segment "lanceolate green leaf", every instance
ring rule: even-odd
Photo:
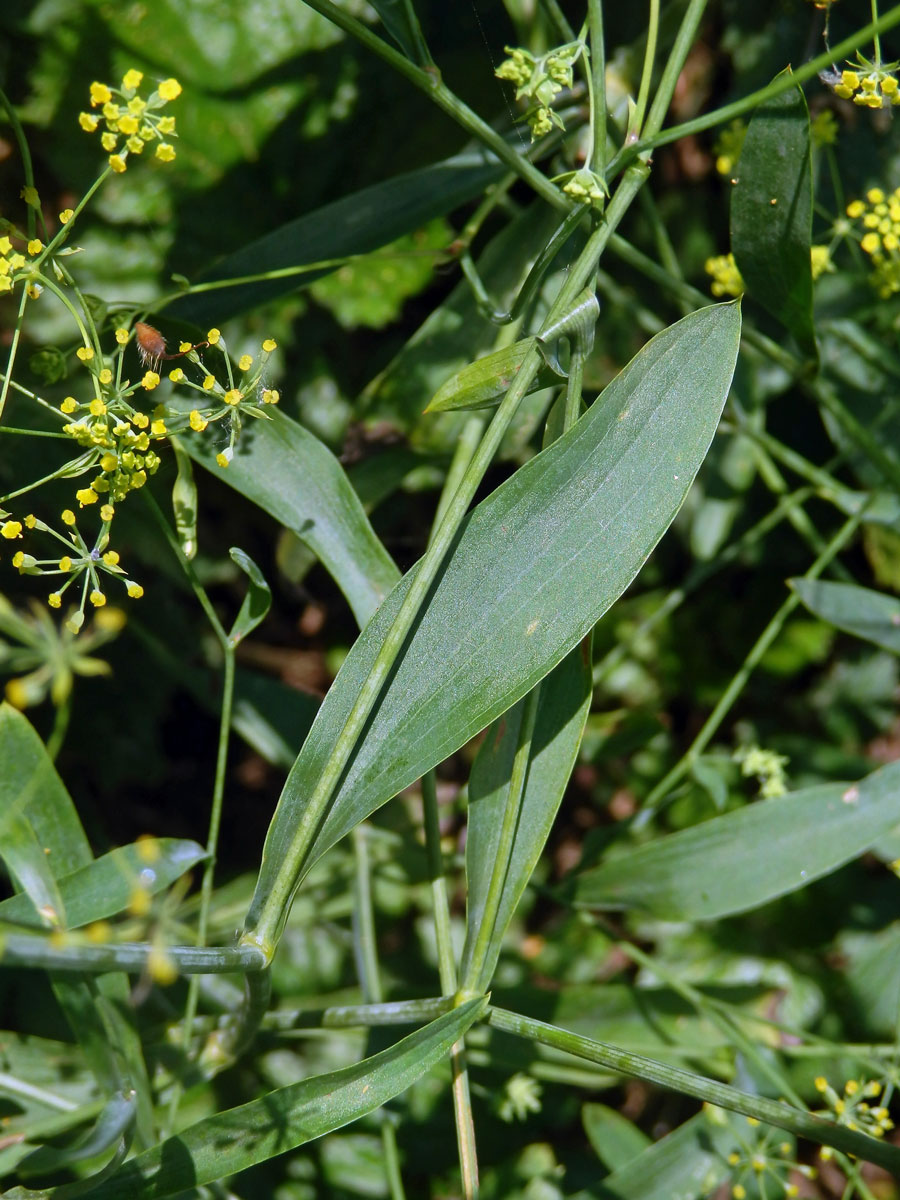
[[[746,134],[731,195],[731,240],[734,257],[750,295],[787,327],[807,353],[817,353],[812,321],[812,282],[810,252],[812,214],[809,119],[805,98],[799,87],[789,90],[762,105],[755,113]]]
[[[592,693],[589,638],[563,660],[542,683],[531,746],[528,773],[496,922],[482,962],[477,964],[481,978],[487,981],[492,977],[507,928],[545,844],[577,756]],[[488,887],[497,859],[498,845],[524,703],[523,699],[491,725],[479,750],[470,777],[466,861],[467,893],[467,929],[459,976],[466,979],[484,913]]]
[[[156,894],[168,887],[205,856],[205,850],[193,841],[162,837],[152,841],[152,861],[148,861],[148,846],[132,845],[113,850],[57,881],[65,918],[62,923],[68,928],[74,928],[112,916],[126,909],[138,884],[150,894]],[[0,922],[41,928],[43,924],[28,896],[20,894],[0,902]]]
[[[56,771],[37,733],[23,714],[5,702],[0,704],[0,812],[18,809],[29,823],[47,858],[50,869],[57,878],[91,861],[92,855],[87,840],[71,799]]]
[[[207,283],[230,280],[340,259],[347,256],[370,252],[467,202],[502,174],[503,169],[490,154],[471,152],[378,183],[304,215],[218,261],[213,269],[194,282]],[[166,310],[166,314],[205,327],[306,285],[339,266],[338,262],[305,272],[217,288],[211,291],[177,298]]]
[[[182,439],[188,453],[303,539],[315,553],[342,590],[360,625],[364,625],[399,578],[399,572],[372,528],[360,502],[336,458],[321,441],[278,410],[270,411],[271,420],[257,420],[245,427],[231,463],[225,471],[214,464],[218,447],[208,433]]]
[[[823,785],[760,802],[655,841],[582,873],[567,890],[575,904],[601,908],[635,908],[669,920],[711,919],[750,909],[804,886],[852,860],[900,822],[900,763],[889,764],[855,784]]]
[[[331,1132],[374,1110],[405,1090],[448,1054],[452,1046],[486,1010],[486,999],[476,999],[458,1007],[384,1051],[353,1066],[302,1081],[271,1092],[254,1101],[203,1120],[135,1158],[92,1191],[92,1200],[156,1200],[221,1179]]]
[[[680,507],[713,436],[735,366],[741,317],[736,305],[718,305],[695,312],[651,340],[569,432],[519,470],[470,514],[441,572],[335,795],[333,806],[307,856],[304,869],[361,820],[509,708],[573,649],[630,583]],[[321,709],[287,781],[270,829],[248,929],[272,884],[300,812],[332,749],[410,583],[408,575],[389,597],[354,646]]]
[[[896,654],[900,654],[900,600],[896,597],[854,585],[799,578],[790,580],[790,585],[808,609],[821,619],[841,629],[872,642]]]

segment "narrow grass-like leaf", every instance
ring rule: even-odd
[[[588,1103],[582,1107],[582,1121],[591,1146],[604,1165],[613,1172],[636,1158],[652,1144],[651,1139],[638,1127],[616,1110],[599,1103]]]
[[[60,926],[65,924],[64,904],[43,848],[38,841],[33,828],[19,807],[15,806],[0,812],[0,857],[22,893],[21,898],[39,925]]]
[[[135,1158],[92,1191],[92,1200],[156,1200],[221,1179],[338,1129],[377,1108],[405,1090],[448,1054],[452,1046],[486,1010],[486,999],[480,998],[463,1004],[385,1050],[357,1064],[272,1091],[256,1100],[205,1119]]]
[[[72,929],[112,916],[127,909],[137,883],[151,895],[166,889],[206,855],[204,849],[193,841],[163,837],[153,841],[153,861],[147,862],[147,846],[131,845],[114,850],[58,880],[58,889],[65,916],[64,927]],[[0,922],[40,928],[44,925],[28,895],[20,894],[0,902]]]
[[[19,1172],[24,1176],[51,1172],[74,1163],[86,1161],[112,1149],[126,1137],[135,1120],[135,1098],[133,1094],[117,1093],[105,1106],[92,1127],[71,1146],[61,1147],[41,1146],[19,1164]]]
[[[502,174],[503,167],[488,153],[469,152],[375,184],[288,223],[217,262],[214,268],[193,282],[206,284],[275,272],[370,252],[467,202]],[[178,298],[166,310],[166,314],[205,328],[305,285],[336,268],[339,262],[304,272],[224,287]]]
[[[697,311],[653,338],[569,432],[519,470],[471,513],[437,579],[335,795],[333,806],[305,859],[304,869],[367,815],[452,752],[523,696],[577,645],[633,578],[679,509],[712,439],[732,379],[740,332],[739,308],[722,304]],[[288,779],[269,833],[248,929],[273,884],[302,809],[336,741],[409,586],[411,574],[391,594],[352,649],[326,699]]]
[[[0,813],[17,807],[30,824],[37,840],[46,854],[49,866],[57,878],[91,861],[92,856],[88,842],[71,799],[39,737],[24,715],[4,701],[0,706]]]
[[[505,933],[546,842],[578,753],[592,693],[589,639],[570,653],[542,683],[531,746],[528,773],[497,917],[482,960],[476,965],[482,979],[492,978]],[[467,931],[460,969],[461,979],[467,976],[484,916],[488,888],[497,859],[499,840],[524,704],[524,699],[490,725],[470,774],[466,861],[467,893]]]
[[[735,182],[731,191],[731,243],[735,261],[751,296],[787,327],[807,354],[817,354],[812,318],[812,280],[810,254],[812,213],[809,116],[803,92],[798,86],[762,104],[754,113],[744,141]]]
[[[207,435],[183,438],[183,444],[188,453],[295,533],[314,551],[344,593],[360,625],[364,625],[400,576],[398,570],[374,532],[360,502],[337,459],[320,440],[278,410],[270,412],[271,420],[255,421],[245,429],[229,467],[223,471],[215,465],[216,447]]]
[[[800,578],[794,578],[788,582],[804,604],[814,615],[838,628],[867,640],[895,654],[900,654],[900,600],[896,597],[855,585]]]
[[[750,909],[805,886],[852,860],[900,822],[900,763],[891,763],[855,784],[827,784],[755,803],[624,853],[576,877],[565,891],[576,905],[601,908],[635,908],[668,920],[712,919]]]
[[[372,6],[381,18],[385,28],[410,60],[422,66],[428,66],[431,61],[411,0],[371,0]]]
[[[249,586],[228,636],[231,643],[236,645],[252,632],[264,619],[268,612],[272,601],[271,589],[257,564],[242,550],[233,546],[229,551],[230,557],[248,577]]]

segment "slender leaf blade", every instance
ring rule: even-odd
[[[319,439],[278,410],[267,413],[272,420],[258,420],[245,429],[227,471],[215,466],[216,447],[208,437],[184,436],[183,447],[193,457],[298,535],[314,552],[342,590],[359,624],[363,626],[399,578],[399,572],[374,532],[362,506],[337,459]]]
[[[810,254],[812,215],[809,116],[803,92],[798,86],[762,104],[753,115],[744,141],[735,182],[731,194],[731,242],[735,261],[751,296],[787,327],[807,353],[817,353],[812,318],[812,280]]]
[[[900,598],[855,585],[795,577],[788,582],[804,604],[814,615],[838,628],[867,640],[895,654],[900,654]]]
[[[496,921],[479,971],[483,979],[492,977],[506,930],[543,849],[577,757],[592,694],[590,638],[569,654],[541,684],[527,777]],[[459,974],[466,979],[483,919],[488,890],[499,850],[499,840],[522,717],[523,699],[491,725],[479,750],[470,776],[466,860],[467,900],[466,937]]]
[[[226,1177],[338,1129],[374,1110],[402,1092],[449,1054],[451,1047],[487,1009],[485,997],[467,1002],[383,1051],[355,1065],[269,1092],[259,1099],[205,1119],[133,1159],[92,1191],[93,1200],[156,1200]]]
[[[148,864],[146,846],[134,844],[116,849],[58,880],[58,889],[65,916],[65,927],[72,929],[112,916],[127,909],[137,882],[152,895],[166,889],[205,856],[205,850],[198,844],[187,839],[161,838],[153,840],[153,862]],[[0,922],[42,928],[42,922],[28,896],[20,893],[0,902]]]
[[[891,763],[854,784],[826,784],[755,803],[674,834],[665,836],[582,873],[565,890],[575,905],[608,909],[635,908],[668,920],[708,920],[751,909],[800,888],[851,861],[898,824],[900,817],[900,763]]]
[[[653,338],[569,432],[519,470],[470,514],[411,632],[403,656],[374,709],[365,734],[335,794],[333,805],[307,856],[306,867],[372,811],[447,756],[512,705],[572,650],[629,584],[679,509],[712,439],[732,378],[740,334],[739,308],[720,304],[695,312]],[[349,654],[290,773],[269,832],[248,928],[252,928],[290,843],[297,818],[336,741],[409,586],[408,574],[378,611]]]

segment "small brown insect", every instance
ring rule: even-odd
[[[189,350],[182,351],[172,354],[167,353],[167,344],[165,338],[155,327],[143,322],[136,322],[134,326],[136,346],[143,365],[157,371],[162,360],[171,360],[190,352]],[[208,341],[191,345],[190,351],[208,346]]]
[[[136,322],[134,327],[137,349],[143,365],[155,368],[159,366],[162,359],[167,358],[167,345],[163,336],[154,326],[141,322]]]

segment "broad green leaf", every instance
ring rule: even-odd
[[[702,1200],[730,1177],[731,1173],[727,1160],[729,1154],[740,1145],[732,1129],[732,1120],[713,1109],[713,1115],[706,1111],[698,1114],[595,1185],[589,1191],[576,1193],[570,1200],[675,1200]]]
[[[409,59],[422,66],[427,66],[432,62],[413,5],[413,0],[371,0],[372,6],[376,11],[390,34]]]
[[[624,1166],[646,1150],[652,1143],[651,1139],[640,1129],[615,1109],[601,1103],[588,1103],[582,1107],[582,1121],[592,1148],[605,1166],[613,1171]]]
[[[900,601],[897,597],[855,585],[794,577],[788,582],[806,607],[819,618],[838,628],[867,640],[895,654],[900,654]]]
[[[243,551],[236,547],[230,547],[229,554],[232,559],[248,577],[249,586],[242,602],[241,607],[229,633],[229,641],[235,646],[252,632],[264,619],[270,609],[272,597],[269,586],[257,564]]]
[[[469,201],[503,173],[499,164],[488,154],[468,153],[378,183],[300,217],[218,261],[214,268],[193,282],[206,284],[325,263],[374,250]],[[166,310],[166,314],[205,327],[290,292],[335,269],[336,263],[295,274],[288,273],[268,280],[231,285],[176,299]]]
[[[25,716],[6,702],[0,704],[0,812],[18,809],[28,821],[38,842],[47,856],[48,864],[56,879],[91,861],[92,855],[83,829],[71,799],[56,771],[41,740]]]
[[[172,838],[161,838],[119,848],[58,879],[58,888],[65,919],[60,923],[71,930],[127,910],[136,885],[153,895],[166,889],[205,856],[204,848],[192,841]],[[0,922],[41,928],[43,924],[28,895],[20,894],[0,902]]]
[[[270,411],[271,420],[257,420],[244,429],[233,459],[225,471],[215,465],[216,445],[207,435],[186,437],[182,441],[188,453],[303,539],[317,555],[345,595],[360,625],[364,625],[398,579],[398,571],[375,533],[339,462],[321,441],[278,410]]]
[[[527,776],[495,925],[481,961],[475,965],[486,988],[493,975],[505,933],[544,847],[576,759],[592,694],[589,638],[563,660],[541,684]],[[469,784],[468,826],[466,843],[467,931],[460,967],[461,978],[465,978],[471,966],[477,938],[484,921],[485,902],[499,850],[499,839],[526,698],[490,725],[472,768]]]
[[[735,183],[731,191],[731,243],[735,261],[751,296],[787,327],[807,354],[816,355],[816,346],[812,320],[812,280],[810,254],[812,213],[809,118],[804,94],[798,86],[762,104],[753,115],[743,145]]]
[[[92,1200],[156,1200],[221,1179],[336,1130],[373,1111],[406,1089],[449,1054],[451,1047],[484,1012],[488,1003],[482,998],[465,1003],[387,1049],[355,1065],[272,1091],[259,1099],[205,1119],[133,1159],[92,1191]]]
[[[575,647],[632,580],[678,510],[708,449],[730,384],[740,335],[740,311],[732,304],[698,310],[652,339],[569,432],[521,468],[469,515],[407,640],[405,651],[373,711],[365,733],[336,791],[331,810],[305,859],[307,867],[356,824],[512,706]],[[353,647],[323,705],[287,781],[267,839],[257,891],[248,921],[250,929],[286,852],[297,818],[324,766],[411,582],[410,573],[387,599]]]
[[[667,920],[704,920],[748,910],[803,887],[862,854],[878,838],[897,825],[900,808],[900,763],[891,763],[854,784],[827,784],[758,802],[624,853],[576,877],[566,890],[573,903],[587,907],[639,909]]]

